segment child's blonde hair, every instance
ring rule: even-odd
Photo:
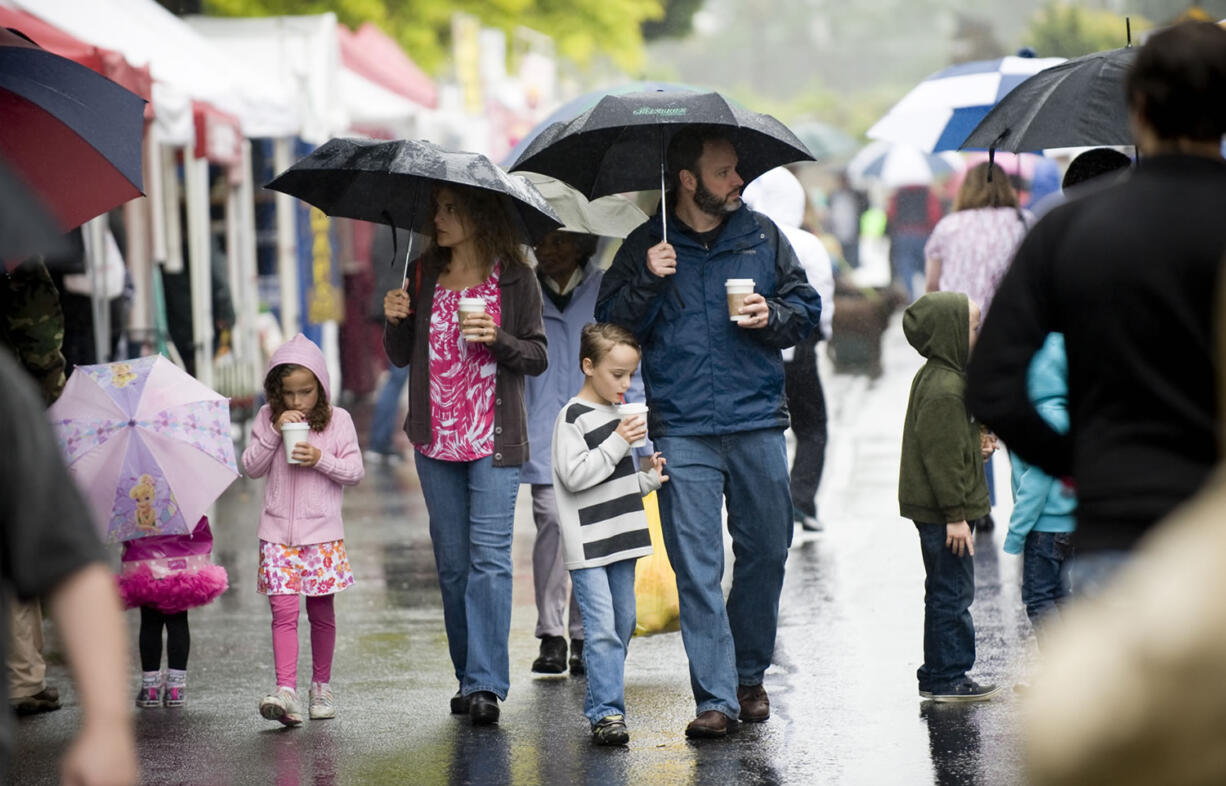
[[[622,326],[611,323],[587,323],[581,331],[580,354],[580,365],[584,359],[590,359],[593,365],[598,365],[613,347],[619,345],[631,346],[641,357],[641,347],[632,332]]]

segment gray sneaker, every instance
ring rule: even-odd
[[[329,683],[316,683],[312,682],[309,694],[309,718],[314,719],[330,719],[335,717],[336,711],[332,690]]]
[[[260,713],[265,719],[278,721],[287,726],[299,726],[303,721],[300,702],[296,690],[282,686],[278,686],[275,692],[263,698],[260,703],[259,708]]]
[[[601,718],[593,727],[592,732],[593,742],[598,745],[607,746],[623,746],[628,744],[629,736],[623,715],[618,714]]]

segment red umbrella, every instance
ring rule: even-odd
[[[39,47],[17,31],[0,28],[0,118],[0,155],[39,195],[65,231],[142,194],[142,171],[143,99],[92,70]]]

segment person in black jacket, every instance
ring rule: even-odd
[[[1011,450],[1055,477],[1072,477],[1078,493],[1078,559],[1085,591],[1117,564],[1147,529],[1199,489],[1219,455],[1215,429],[1215,388],[1211,347],[1213,296],[1226,245],[1226,227],[1221,210],[1226,201],[1226,165],[1221,156],[1221,138],[1226,129],[1226,30],[1207,23],[1186,23],[1155,34],[1139,52],[1126,82],[1133,129],[1141,160],[1132,176],[1053,210],[1027,235],[1000,287],[968,371],[968,404],[973,414],[991,426]],[[1070,432],[1062,437],[1040,418],[1027,396],[1026,377],[1031,358],[1050,332],[1064,332],[1068,350]]]

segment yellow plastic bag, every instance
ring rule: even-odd
[[[643,498],[648,521],[653,553],[637,560],[635,586],[637,623],[635,634],[640,636],[679,630],[679,600],[675,574],[668,559],[663,540],[656,491]]]

